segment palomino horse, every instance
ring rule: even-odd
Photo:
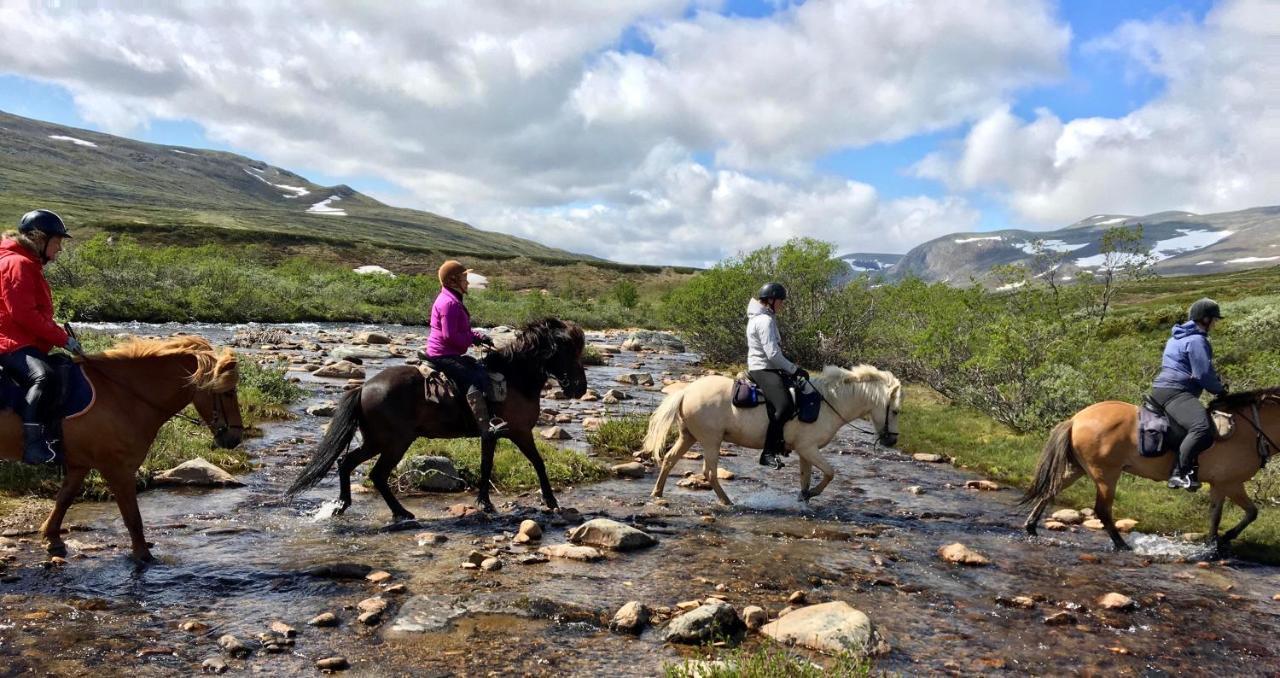
[[[732,405],[732,380],[722,376],[707,376],[668,396],[651,416],[643,449],[652,455],[661,468],[651,496],[661,497],[668,476],[676,463],[695,442],[701,443],[703,451],[703,474],[723,505],[733,504],[719,484],[717,469],[721,442],[728,442],[749,448],[763,449],[768,422],[765,406],[744,409]],[[806,501],[822,492],[834,477],[834,470],[819,453],[819,449],[828,444],[840,428],[856,419],[871,417],[882,445],[894,446],[898,437],[897,422],[901,404],[901,385],[892,374],[867,365],[860,365],[848,370],[828,365],[821,375],[810,381],[825,398],[818,419],[811,424],[791,420],[783,427],[786,447],[798,453],[801,485],[800,500]],[[809,490],[811,469],[817,465],[824,477],[813,490]],[[662,454],[670,429],[678,424],[679,435],[673,446]]]
[[[108,484],[130,534],[133,558],[144,563],[152,560],[136,498],[136,474],[162,425],[192,403],[213,434],[217,446],[226,449],[237,447],[244,432],[236,392],[239,376],[236,355],[226,349],[219,353],[203,338],[185,336],[160,340],[134,340],[79,360],[95,389],[94,401],[86,411],[65,421],[63,428],[66,454],[66,472],[53,509],[40,530],[50,555],[66,555],[66,548],[61,538],[61,525],[67,510],[80,491],[87,472],[96,469]],[[22,435],[20,418],[12,411],[0,414],[0,459],[20,459]]]
[[[1130,403],[1107,401],[1090,405],[1054,428],[1042,452],[1033,483],[1022,499],[1022,505],[1035,505],[1025,523],[1026,532],[1034,536],[1040,515],[1057,495],[1086,473],[1096,485],[1095,514],[1101,520],[1117,550],[1130,549],[1115,526],[1111,510],[1118,482],[1123,472],[1162,482],[1169,477],[1177,454],[1169,453],[1159,457],[1142,457],[1138,450],[1138,408]],[[1210,537],[1221,552],[1228,551],[1230,543],[1257,517],[1257,508],[1248,495],[1244,484],[1263,467],[1258,440],[1278,440],[1280,431],[1280,388],[1229,395],[1210,404],[1212,409],[1233,414],[1236,420],[1236,432],[1230,438],[1218,441],[1199,456],[1199,478],[1210,486]],[[1245,516],[1237,525],[1218,537],[1222,511],[1227,498],[1244,510]]]
[[[369,476],[397,521],[415,518],[395,497],[388,483],[390,475],[416,438],[454,438],[479,436],[475,421],[462,397],[448,397],[437,403],[427,399],[424,375],[415,367],[402,366],[385,369],[363,385],[344,396],[313,459],[299,475],[287,493],[291,496],[316,485],[339,458],[340,505],[335,512],[340,514],[351,505],[350,474],[360,464],[379,455]],[[532,464],[538,476],[543,500],[550,509],[558,506],[532,433],[540,415],[540,397],[549,375],[555,377],[569,398],[578,398],[586,392],[586,374],[580,360],[586,343],[583,331],[573,323],[549,318],[524,325],[513,342],[489,353],[481,362],[490,372],[504,374],[508,388],[506,399],[498,404],[495,413],[509,423],[507,435]],[[486,512],[495,510],[488,496],[496,443],[483,444],[477,502]],[[362,433],[363,443],[348,453],[347,449],[358,429]]]

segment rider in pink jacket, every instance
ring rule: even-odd
[[[492,340],[484,334],[472,329],[469,312],[462,301],[469,287],[467,276],[468,271],[460,262],[449,260],[441,266],[438,273],[442,288],[431,307],[430,330],[425,353],[431,364],[445,374],[465,391],[466,400],[473,413],[482,439],[495,438],[506,430],[507,424],[501,418],[491,417],[487,394],[490,385],[487,370],[474,358],[466,354],[472,345],[494,346]]]

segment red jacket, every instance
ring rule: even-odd
[[[0,353],[9,353],[22,348],[33,346],[46,353],[54,346],[64,346],[69,338],[66,332],[54,322],[52,298],[50,288],[43,274],[43,263],[17,240],[5,239],[0,242]]]

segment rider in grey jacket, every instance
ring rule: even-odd
[[[786,358],[781,351],[780,336],[775,316],[782,308],[787,298],[786,289],[780,283],[772,282],[763,286],[755,298],[750,301],[747,311],[748,376],[760,389],[765,398],[769,422],[765,443],[760,459],[760,464],[783,468],[779,456],[786,454],[783,435],[785,422],[791,418],[794,406],[790,391],[793,379],[809,377],[807,372]]]

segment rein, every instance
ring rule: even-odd
[[[1252,418],[1244,417],[1245,421],[1255,430],[1257,450],[1260,460],[1260,466],[1264,469],[1274,449],[1280,449],[1272,439],[1266,434],[1261,425],[1259,401],[1265,402],[1267,395],[1250,403]]]
[[[824,392],[807,377],[804,381],[810,384],[819,395],[823,403],[829,407],[843,423],[842,426],[852,423],[853,419],[847,418],[827,399]],[[898,435],[898,432],[889,430],[888,428],[889,416],[891,408],[891,403],[887,398],[885,408],[885,415],[884,419],[885,423],[885,434]],[[877,432],[878,436],[881,433]]]

